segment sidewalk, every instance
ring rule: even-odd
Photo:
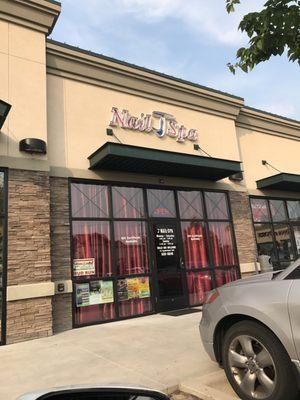
[[[221,371],[218,366],[211,362],[203,349],[199,335],[198,328],[201,312],[179,316],[156,315],[73,330],[51,337],[3,347],[0,348],[0,399],[13,400],[22,393],[42,388],[75,384],[107,384],[111,383],[140,385],[163,390],[182,384],[196,389],[203,386],[202,379],[216,375],[221,382],[220,387],[224,394],[224,387],[231,393]]]

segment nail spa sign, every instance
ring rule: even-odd
[[[194,142],[198,140],[198,133],[196,129],[187,129],[184,125],[178,124],[175,117],[167,113],[155,111],[150,114],[142,114],[138,117],[130,115],[129,110],[124,109],[121,113],[117,107],[112,107],[112,117],[109,126],[114,127],[119,127],[124,129],[148,133],[149,134],[155,134],[159,137],[170,136],[180,143],[184,143],[186,139]]]

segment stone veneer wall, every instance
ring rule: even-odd
[[[8,317],[7,322],[7,344],[21,342],[28,340],[40,338],[52,335],[52,310],[51,297],[43,297],[45,298],[28,299],[8,302],[7,307],[7,313]]]
[[[50,240],[50,193],[49,176],[48,172],[17,170],[10,169],[8,176],[8,277],[7,286],[17,285],[32,284],[51,281]],[[52,335],[51,297],[44,297],[7,302],[7,343],[10,343]]]
[[[70,239],[69,203],[68,184],[68,178],[62,178],[50,177],[51,231],[51,250],[52,280],[55,281],[60,281],[71,280]],[[72,329],[72,293],[66,293],[64,294],[56,294],[53,299],[53,327],[54,333]]]
[[[236,192],[230,191],[229,195],[231,206],[232,215],[235,233],[240,264],[246,264],[255,262],[257,258],[257,250],[252,219],[249,198],[248,194],[245,192]]]

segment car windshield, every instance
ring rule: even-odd
[[[273,275],[273,279],[277,279],[279,280],[283,279],[296,269],[296,268],[300,266],[300,256],[299,258],[292,263],[291,263],[289,267],[282,271],[278,274],[274,276]]]

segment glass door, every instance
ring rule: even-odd
[[[182,266],[182,260],[179,249],[178,240],[178,234],[177,223],[173,221],[163,221],[153,221],[152,226],[152,230],[155,253],[157,282],[157,311],[168,311],[183,308],[187,306],[187,300],[184,288],[184,272]]]

